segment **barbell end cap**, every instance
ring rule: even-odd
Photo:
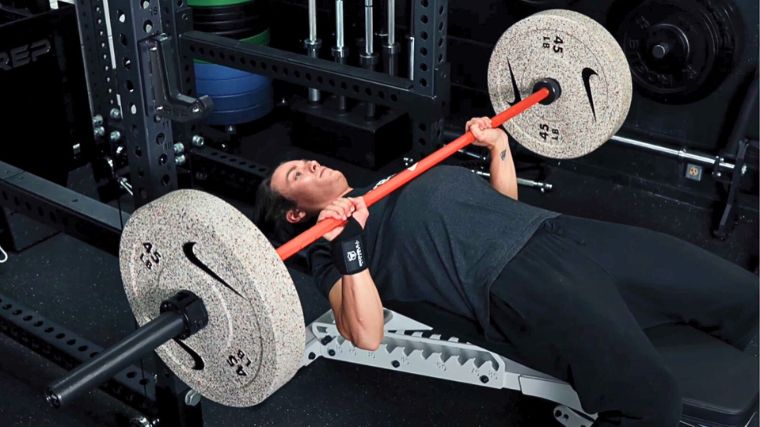
[[[539,103],[543,105],[548,105],[560,98],[562,92],[561,87],[558,81],[554,79],[550,78],[544,78],[535,83],[533,87],[533,94],[543,88],[545,88],[549,91],[549,95],[544,99]]]
[[[60,408],[61,406],[61,401],[60,396],[56,393],[49,389],[45,391],[45,398],[48,404],[53,408]]]

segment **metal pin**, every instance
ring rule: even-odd
[[[120,187],[124,189],[130,196],[134,196],[133,190],[131,185],[128,181],[126,177],[119,177],[117,181]]]
[[[309,29],[309,38],[304,42],[307,50],[308,56],[315,58],[318,57],[318,51],[321,43],[317,37],[317,23],[316,0],[308,0],[308,7]],[[308,91],[308,99],[310,103],[319,103],[321,98],[320,93],[317,89],[309,88]]]
[[[364,51],[360,57],[363,66],[368,69],[374,70],[376,61],[376,56],[374,52],[374,47],[373,40],[374,36],[373,25],[373,4],[372,0],[365,0],[365,42]],[[368,102],[366,105],[366,118],[372,118],[375,116],[375,104]]]
[[[344,27],[343,4],[343,0],[336,0],[335,4],[336,10],[336,46],[331,50],[336,63],[345,64],[348,55],[348,51],[345,47],[344,40]],[[338,105],[338,109],[341,111],[345,111],[347,107],[346,101],[346,97],[341,95],[337,97]]]

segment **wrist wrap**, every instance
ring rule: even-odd
[[[344,229],[331,243],[333,263],[342,275],[350,275],[358,273],[368,268],[368,255],[365,249],[363,230],[361,226],[353,217],[349,217]]]

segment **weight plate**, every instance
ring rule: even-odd
[[[287,269],[265,236],[239,211],[221,199],[198,190],[179,190],[170,193],[136,210],[125,226],[121,237],[119,257],[122,277],[127,297],[136,319],[141,326],[158,316],[161,301],[186,288],[203,299],[209,318],[208,326],[183,341],[173,340],[156,349],[157,354],[179,378],[202,395],[222,405],[241,407],[257,405],[292,378],[301,365],[305,338],[304,319],[299,299]]]
[[[270,40],[270,33],[268,28],[264,31],[256,34],[239,40],[240,42],[245,43],[259,45],[268,45]],[[203,60],[195,59],[194,60],[195,65],[202,64],[213,64]],[[240,71],[240,72],[244,73],[236,76],[237,78],[248,73]],[[208,75],[202,78],[214,78]],[[224,78],[232,78],[230,77],[221,77]]]
[[[564,8],[569,7],[571,3],[575,3],[577,0],[520,0],[520,2],[535,7],[550,8],[548,7],[557,8]]]
[[[270,33],[268,28],[266,30],[253,36],[241,39],[240,41],[244,43],[260,45],[268,45],[270,41]]]
[[[204,22],[195,20],[193,24],[193,28],[198,31],[211,32],[224,31],[257,29],[259,33],[267,29],[269,24],[268,19],[262,16],[254,16],[240,19],[212,22]]]
[[[223,20],[236,19],[253,16],[263,16],[268,15],[269,10],[268,3],[259,1],[252,1],[243,4],[219,7],[205,7],[193,9],[193,21],[202,20],[208,22],[212,22],[218,20]]]
[[[208,27],[194,26],[194,30],[200,31],[238,40],[249,39],[269,30],[266,23],[262,21],[258,24],[240,29],[226,30],[215,30]]]
[[[236,95],[216,96],[212,97],[214,104],[214,109],[213,113],[219,113],[231,110],[236,110],[249,109],[264,104],[272,104],[272,90],[271,85],[261,87],[255,91]]]
[[[225,6],[238,5],[251,2],[251,0],[188,0],[187,4],[192,7],[216,7]]]
[[[256,74],[249,74],[245,76],[226,79],[196,79],[196,91],[199,95],[220,96],[233,95],[252,92],[263,86],[271,85],[271,78]]]
[[[245,30],[237,33],[241,33],[244,37],[239,39],[240,42],[251,44],[264,45],[268,45],[270,41],[270,33],[268,28],[263,31],[257,33],[251,34],[255,30]],[[194,59],[194,64],[213,64],[210,62],[198,59]]]
[[[724,81],[734,64],[739,50],[738,46],[741,32],[733,3],[720,0],[701,1],[671,0],[650,0],[641,4],[626,16],[617,34],[629,62],[637,89],[648,97],[667,103],[678,103],[693,102],[712,92]]]
[[[212,33],[220,36],[239,40],[252,37],[256,35],[261,33],[262,29],[260,28],[247,28],[245,29],[236,30],[220,31],[216,31],[212,32]]]
[[[270,102],[264,102],[254,107],[245,109],[220,112],[213,112],[204,122],[209,125],[233,125],[247,123],[261,118],[270,113],[273,108],[272,94],[271,93],[263,99]]]
[[[504,32],[498,41],[490,59],[487,78],[492,105],[496,112],[501,112],[531,93],[536,82],[545,78],[555,79],[561,85],[561,97],[549,105],[536,105],[506,123],[504,127],[521,145],[542,156],[553,158],[576,158],[592,152],[614,135],[622,125],[629,111],[632,93],[632,81],[627,61],[620,46],[604,27],[589,17],[573,11],[553,9],[532,15],[518,22]]]
[[[246,77],[252,74],[249,72],[217,64],[209,63],[197,63],[195,66],[195,72],[196,80],[222,80],[236,78]]]

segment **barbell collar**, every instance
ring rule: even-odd
[[[544,78],[535,83],[532,90],[534,93],[539,91],[540,89],[545,88],[549,91],[549,95],[545,99],[540,102],[541,105],[548,105],[560,98],[562,92],[561,87],[558,81],[554,79],[550,78]]]
[[[192,292],[183,289],[173,296],[161,302],[160,311],[162,313],[173,311],[180,314],[183,318],[185,325],[183,332],[176,337],[180,339],[185,339],[194,334],[203,328],[208,325],[208,314],[202,300]]]

